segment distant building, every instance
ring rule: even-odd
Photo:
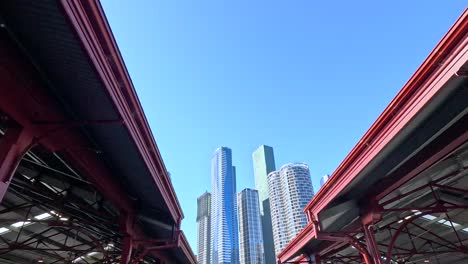
[[[322,187],[329,178],[329,175],[327,174],[323,176],[322,176],[320,180],[320,187]]]
[[[281,167],[279,171],[272,172],[268,175],[269,193],[271,209],[271,214],[273,230],[273,237],[275,249],[275,255],[278,255],[287,245],[307,224],[307,218],[303,210],[312,197],[314,193],[308,165],[304,163],[290,163]]]
[[[198,264],[210,264],[210,256],[211,252],[210,248],[211,238],[211,193],[206,192],[197,199],[197,217],[198,241],[198,249],[197,260]]]
[[[239,230],[240,256],[240,264],[265,264],[265,263],[262,230],[258,194],[257,190],[247,188],[238,193],[237,199],[238,208]]]
[[[220,147],[214,153],[212,159],[212,167],[211,171],[212,177],[212,191],[211,214],[211,263],[216,264],[239,264],[238,234],[237,212],[236,185],[236,171],[232,164],[232,150],[226,147]]]
[[[258,149],[253,152],[253,163],[255,179],[255,187],[258,191],[260,209],[264,247],[265,259],[266,263],[276,263],[276,260],[274,252],[273,233],[272,227],[270,202],[268,190],[268,174],[273,171],[275,171],[275,162],[273,148],[262,144]]]

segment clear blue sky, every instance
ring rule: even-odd
[[[361,137],[439,41],[467,5],[467,1],[449,0],[434,1],[422,0],[377,1],[245,0],[182,1],[172,0],[145,0],[131,1],[103,0],[103,5],[167,168],[171,173],[174,186],[185,215],[182,226],[196,254],[196,198],[210,188],[210,157],[218,146],[227,146],[233,149],[233,162],[237,167],[237,191],[254,185],[251,153],[262,143],[274,147],[277,167],[289,162],[301,161],[309,164],[313,183],[317,191],[320,176],[332,172]]]

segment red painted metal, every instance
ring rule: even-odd
[[[183,218],[183,214],[168,175],[160,154],[152,135],[151,131],[122,58],[99,1],[74,1],[62,0],[61,2],[71,24],[74,28],[82,44],[101,79],[107,92],[112,100],[127,128],[163,197],[175,222]]]
[[[141,260],[148,254],[162,251],[179,247],[181,239],[180,240],[181,234],[182,233],[177,231],[175,237],[174,235],[174,239],[169,239],[165,240],[165,243],[161,245],[149,245],[146,243],[139,242],[142,246],[143,244],[143,251],[130,263],[135,264],[140,263]]]
[[[7,191],[9,185],[18,165],[22,158],[32,145],[33,141],[31,134],[19,127],[14,126],[10,126],[7,130],[5,135],[0,139],[0,202],[2,201]]]
[[[317,264],[321,264],[322,262],[321,263],[321,258],[317,253],[315,256],[314,254],[315,263]]]
[[[395,246],[396,241],[398,237],[409,224],[413,223],[417,219],[423,217],[423,216],[436,213],[447,212],[447,211],[448,210],[441,206],[437,207],[439,208],[435,208],[431,211],[424,212],[416,215],[412,215],[411,217],[404,219],[399,227],[393,235],[389,245],[387,248],[386,257],[386,264],[390,264],[391,262],[391,258],[393,249]],[[426,229],[423,230],[427,232],[428,232],[437,237],[438,237],[444,241],[449,242],[447,243],[452,244],[451,242],[441,238],[432,232]]]
[[[134,215],[122,213],[120,217],[120,226],[119,226],[121,231],[124,235],[122,243],[122,252],[120,262],[120,264],[129,264],[131,260],[133,248],[134,248],[134,240],[132,236],[134,232],[134,219],[135,221]]]
[[[303,231],[299,233],[297,237],[293,240],[296,243],[293,245],[292,243],[288,244],[284,250],[278,254],[277,258],[278,258],[279,263],[284,263],[289,260],[295,255],[297,251],[290,250],[293,246],[298,249],[305,247],[308,242],[314,239],[317,239],[317,227],[318,227],[315,221],[311,221],[303,230]]]
[[[442,90],[449,79],[456,74],[465,62],[468,55],[468,40],[466,36],[468,29],[468,8],[456,22],[416,72],[362,138],[338,167],[330,178],[309,203],[304,210],[309,219],[318,219],[318,214],[352,182],[366,166],[370,164],[374,159],[406,126],[431,100],[438,92]],[[375,197],[376,201],[380,201],[384,197],[409,180],[415,177],[419,172],[445,157],[467,140],[467,132],[459,137],[414,170],[396,183],[390,186],[383,192]],[[318,239],[317,230],[307,227],[279,254],[280,262],[283,263],[303,249],[311,239]]]
[[[67,126],[53,125],[38,125],[34,123],[38,120],[53,122],[62,122],[67,120],[56,101],[50,97],[48,91],[44,89],[31,66],[19,53],[13,45],[4,38],[0,42],[0,55],[7,67],[0,67],[0,95],[0,109],[21,126],[24,131],[36,139],[36,143],[40,144],[52,151],[63,151],[75,167],[83,172],[109,200],[126,212],[133,213],[134,206],[130,200],[123,195],[124,191],[118,183],[112,179],[111,173],[99,159],[96,153],[92,152],[90,146],[76,131]]]
[[[456,74],[465,61],[460,59],[466,56],[468,39],[465,38],[468,27],[468,10],[465,11],[423,63],[362,138],[338,167],[329,179],[304,210],[309,210],[316,215],[348,185],[380,152],[432,98],[452,76]]]
[[[131,236],[128,236],[128,235],[124,237],[122,243],[122,253],[120,261],[120,264],[128,264],[130,263],[133,249],[133,244]]]
[[[376,241],[374,233],[373,226],[369,224],[363,224],[363,226],[366,242],[367,249],[369,253],[372,258],[374,264],[381,264],[382,262],[381,258],[381,254]]]
[[[372,259],[369,254],[364,245],[353,237],[354,234],[350,234],[346,232],[321,232],[318,226],[318,222],[314,221],[308,225],[304,230],[308,230],[306,232],[302,232],[299,234],[313,234],[313,239],[327,241],[339,242],[346,243],[356,248],[361,255],[366,264],[373,264]],[[278,256],[278,263],[287,263],[288,260],[292,258],[292,255],[286,255],[287,251],[285,248]],[[300,238],[306,243],[310,241],[309,237],[305,236]]]
[[[20,145],[13,145],[7,140],[10,136],[4,138],[0,144],[14,146],[15,150],[6,153],[7,157],[16,157],[13,162],[3,162],[1,167],[2,179],[9,179],[21,156],[28,148],[22,148],[25,136],[36,139],[35,143],[40,144],[51,151],[61,151],[74,167],[87,176],[100,192],[121,210],[122,214],[134,216],[135,205],[125,195],[120,185],[112,179],[111,173],[81,135],[77,133],[75,128],[83,122],[98,122],[102,124],[120,122],[125,124],[153,178],[167,205],[176,225],[176,229],[179,230],[183,214],[159,152],[157,148],[140,104],[102,9],[98,1],[68,1],[61,1],[65,13],[76,32],[96,69],[108,94],[122,119],[117,120],[98,120],[94,121],[70,122],[55,101],[43,87],[36,75],[35,71],[16,49],[15,45],[8,42],[8,37],[1,36],[0,45],[0,52],[3,62],[0,66],[0,81],[2,85],[0,89],[0,109],[19,124],[22,129],[19,139]],[[197,262],[184,235],[182,233],[178,244],[191,263]],[[125,229],[132,239],[141,239],[145,237],[142,231],[137,226]],[[171,262],[169,258],[162,253],[158,253],[162,259]],[[1,152],[7,147],[0,147]]]
[[[413,178],[436,163],[449,155],[455,151],[463,144],[468,140],[468,131],[467,131],[455,139],[449,144],[422,163],[395,183],[387,187],[384,191],[377,195],[376,199],[380,200]]]

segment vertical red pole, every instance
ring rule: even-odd
[[[322,263],[319,255],[318,254],[314,254],[316,255],[313,255],[314,261],[315,264],[321,264]]]
[[[382,264],[381,256],[375,237],[373,229],[373,226],[369,224],[363,224],[364,231],[367,248],[372,258],[374,264]]]
[[[125,235],[122,242],[122,254],[120,262],[120,264],[129,264],[131,260],[133,245],[133,241],[131,237],[129,235]]]
[[[120,261],[120,264],[127,264],[131,263],[132,257],[133,244],[133,240],[132,236],[134,232],[133,228],[134,226],[134,215],[129,213],[121,212],[120,219],[120,229],[124,236],[123,238],[122,245],[122,253]]]
[[[366,263],[382,264],[381,254],[376,241],[374,232],[373,228],[373,224],[379,222],[382,218],[381,209],[382,209],[377,200],[371,199],[367,207],[365,207],[363,211],[366,212],[361,216],[361,221],[364,232],[367,250],[370,256],[368,256],[369,260],[365,259]]]
[[[4,136],[0,140],[0,202],[2,201],[6,193],[11,180],[22,158],[26,153],[30,147],[32,142],[32,136],[28,134],[25,130],[19,127],[13,126],[8,128]]]

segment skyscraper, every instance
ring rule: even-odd
[[[321,177],[320,182],[320,187],[322,187],[329,178],[329,176],[330,175],[326,174],[325,175]]]
[[[270,203],[271,205],[273,233],[275,249],[275,255],[279,254],[285,247],[307,224],[307,218],[303,210],[312,197],[314,193],[308,165],[304,163],[290,163],[281,167],[279,171],[271,172],[268,176]]]
[[[238,249],[238,233],[236,187],[236,174],[235,167],[232,166],[232,150],[226,147],[220,147],[214,153],[212,159],[212,165],[211,169],[212,179],[211,231],[211,263],[216,264],[236,264],[239,262]]]
[[[211,230],[211,193],[206,192],[197,199],[197,220],[198,234],[198,249],[197,260],[198,264],[210,264],[210,258],[211,250],[210,252]]]
[[[255,180],[255,186],[258,191],[263,236],[265,257],[266,263],[275,263],[276,261],[274,250],[273,235],[271,217],[271,212],[269,195],[268,190],[268,174],[273,171],[275,171],[275,164],[273,148],[262,144],[253,154],[253,161]]]
[[[239,226],[240,256],[240,264],[265,264],[262,230],[258,194],[257,190],[247,188],[238,193],[237,197]]]

